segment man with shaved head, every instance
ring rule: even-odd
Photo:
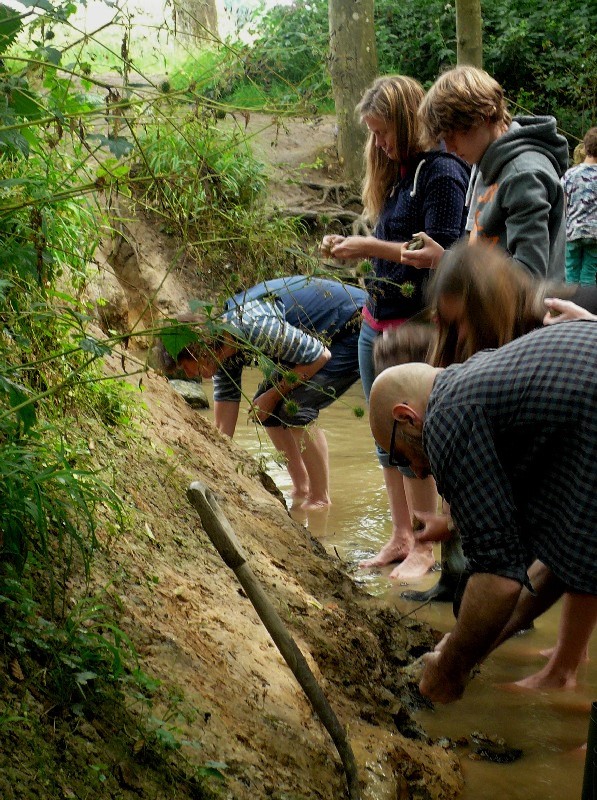
[[[418,363],[388,368],[373,383],[370,401],[370,423],[375,440],[390,454],[391,463],[410,467],[419,478],[432,474],[460,535],[470,574],[454,629],[439,650],[426,654],[420,691],[436,702],[450,702],[461,697],[473,667],[501,642],[550,607],[565,592],[571,592],[577,619],[591,630],[597,618],[597,321],[571,321],[537,330],[498,349],[480,352],[464,363],[441,369]],[[541,570],[525,569],[534,557],[542,566]],[[532,585],[535,574],[542,577]]]

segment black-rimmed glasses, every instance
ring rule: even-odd
[[[410,468],[410,461],[403,454],[395,452],[395,444],[398,420],[394,419],[390,441],[389,458],[389,465],[392,466],[402,468]]]

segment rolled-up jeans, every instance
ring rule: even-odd
[[[332,342],[330,346],[331,357],[325,365],[307,381],[298,385],[286,397],[282,398],[272,413],[263,424],[266,427],[302,427],[314,421],[318,416],[320,411],[328,406],[348,390],[359,379],[358,340],[358,332],[354,331]],[[273,385],[271,379],[262,382],[258,388],[254,399]],[[289,370],[293,369],[293,365],[288,365]]]

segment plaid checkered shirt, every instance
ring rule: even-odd
[[[441,495],[449,503],[471,571],[497,574],[525,583],[527,566],[531,558],[539,558],[573,591],[597,594],[597,321],[575,321],[556,324],[533,332],[498,349],[480,352],[463,364],[451,366],[437,375],[429,401],[423,429],[423,444]]]

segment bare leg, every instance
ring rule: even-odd
[[[392,534],[390,539],[381,549],[377,555],[372,558],[364,560],[359,563],[360,568],[384,566],[391,563],[405,559],[409,553],[414,541],[412,530],[411,517],[408,507],[402,474],[395,467],[383,467],[384,479],[388,496],[392,523]]]
[[[432,568],[435,562],[432,543],[420,543],[414,535],[412,546],[405,560],[390,573],[390,578],[407,580],[420,578]],[[438,503],[438,496],[434,480],[430,477],[425,479],[403,477],[410,518],[412,519],[413,511],[419,511],[437,513]]]
[[[547,659],[550,659],[556,649],[556,645],[552,646],[552,647],[540,650],[539,654]],[[582,657],[582,662],[588,662],[589,660],[588,644]]]
[[[597,621],[597,596],[588,594],[566,593],[564,596],[557,643],[546,665],[538,672],[516,683],[517,686],[528,689],[574,689],[576,685],[577,672],[581,663],[586,657],[588,643]]]
[[[329,468],[327,439],[323,430],[314,424],[303,428],[296,428],[290,429],[294,438],[308,476],[309,484],[309,496],[302,506],[303,510],[315,510],[328,507],[331,503],[329,495]]]
[[[303,459],[301,452],[293,435],[290,429],[287,428],[281,427],[267,427],[266,430],[276,450],[282,452],[286,458],[286,467],[292,482],[293,487],[292,494],[292,498],[305,498],[309,496],[309,477]]]

